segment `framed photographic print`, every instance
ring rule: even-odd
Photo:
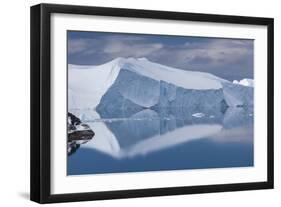
[[[45,4],[41,4],[31,7],[31,200],[42,203],[77,201],[201,193],[261,189],[273,189],[273,19],[269,18],[234,16],[110,8]]]

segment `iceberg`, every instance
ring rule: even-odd
[[[225,111],[227,107],[242,107],[253,106],[253,84],[242,84],[246,81],[239,82],[239,84],[231,82],[208,73],[191,71],[174,68],[155,63],[150,61],[145,58],[117,58],[109,62],[98,66],[89,66],[69,65],[68,80],[69,80],[68,93],[69,98],[68,105],[68,109],[94,109],[100,114],[102,118],[115,118],[128,117],[141,111],[147,109],[151,109],[160,114],[163,108],[186,108],[190,111],[201,113],[206,113],[203,111],[216,110]],[[252,82],[247,79],[247,83]]]
[[[239,81],[235,80],[232,82],[235,84],[239,84],[245,86],[253,87],[254,85],[254,80],[252,79],[248,79],[246,78]]]
[[[246,135],[251,132],[247,127],[251,128],[253,120],[253,98],[254,86],[250,79],[231,82],[208,73],[191,71],[169,67],[152,62],[145,58],[118,58],[102,65],[96,66],[89,66],[69,65],[68,76],[68,111],[73,114],[89,127],[95,134],[95,138],[85,144],[78,143],[81,148],[90,148],[118,159],[131,158],[135,156],[144,155],[184,143],[208,137],[214,141],[221,142],[246,141],[237,139],[238,135],[241,131]]]

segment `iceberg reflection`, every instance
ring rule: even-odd
[[[145,155],[195,140],[206,138],[218,142],[248,142],[253,140],[253,108],[242,108],[236,107],[234,108],[228,108],[224,111],[215,109],[210,109],[203,111],[190,111],[187,109],[172,108],[159,110],[145,109],[132,115],[127,118],[102,118],[96,111],[82,110],[72,111],[95,132],[95,138],[82,145],[81,148],[88,148],[96,150],[117,159],[132,158],[136,156]]]

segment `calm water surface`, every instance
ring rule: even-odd
[[[253,166],[254,161],[253,152],[253,110],[241,108],[230,108],[223,112],[206,111],[202,112],[164,111],[158,112],[148,109],[139,112],[129,117],[120,116],[115,118],[101,118],[96,112],[87,110],[74,112],[82,121],[89,125],[96,135],[89,141],[80,145],[76,152],[68,156],[68,160],[67,171],[68,175],[107,173],[134,172],[168,170],[198,169],[209,168],[242,167]]]

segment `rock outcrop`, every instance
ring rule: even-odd
[[[68,143],[68,155],[70,155],[74,153],[79,148],[81,144],[84,144],[93,138],[95,134],[91,128],[86,124],[82,123],[81,120],[72,114],[70,113],[68,113]]]

